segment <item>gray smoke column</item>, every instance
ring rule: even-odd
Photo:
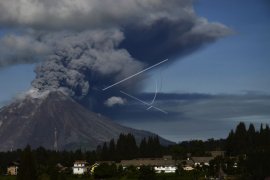
[[[205,18],[197,16],[193,7],[193,0],[93,0],[9,0],[0,2],[0,24],[4,27],[14,29],[0,38],[0,68],[9,65],[28,63],[39,63],[35,70],[36,76],[32,83],[33,89],[28,92],[40,93],[59,90],[76,99],[82,99],[90,94],[91,98],[104,106],[104,101],[114,94],[103,93],[100,100],[91,90],[106,86],[137,72],[164,59],[172,57],[171,61],[192,53],[206,44],[211,43],[222,37],[231,34],[231,30],[223,24],[216,22],[209,22]],[[135,89],[137,80],[132,78],[127,84],[122,84],[109,92],[131,85],[131,89]]]
[[[32,83],[32,87],[42,92],[57,90],[60,90],[71,96],[79,99],[87,95],[92,85],[91,82],[92,76],[97,76],[101,82],[107,80],[105,79],[117,80],[142,69],[143,65],[131,57],[129,53],[124,49],[119,49],[118,46],[124,37],[121,31],[114,29],[108,30],[98,30],[86,31],[78,33],[63,32],[44,35],[41,38],[43,42],[50,45],[54,49],[54,53],[47,58],[43,63],[37,66],[35,70],[36,74],[36,78]]]

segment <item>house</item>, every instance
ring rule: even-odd
[[[154,169],[156,173],[163,173],[161,172],[168,173],[175,173],[177,169],[177,167],[175,166],[155,166]]]
[[[187,171],[191,171],[195,169],[191,166],[183,166],[183,170]]]
[[[181,162],[183,170],[188,171],[194,170],[194,164],[193,160],[190,159],[190,158],[186,158],[188,159]]]
[[[238,166],[237,162],[234,162],[233,168],[238,168]]]
[[[19,164],[18,162],[12,162],[12,164],[11,162],[7,168],[7,174],[10,175],[17,175],[18,174]]]
[[[183,170],[188,171],[194,170],[195,167],[209,166],[210,165],[210,161],[214,159],[215,158],[211,156],[209,157],[191,157],[187,156],[189,157],[185,160],[184,160],[181,162]]]
[[[122,165],[124,169],[125,168],[129,166],[133,166],[138,167],[145,165],[146,166],[152,166],[156,172],[157,173],[162,173],[160,172],[169,173],[175,173],[175,172],[177,168],[176,161],[171,158],[173,157],[169,156],[164,156],[161,158],[142,158],[130,160],[123,160],[117,165]]]
[[[86,161],[82,160],[78,160],[74,162],[74,165],[72,169],[73,169],[73,174],[78,175],[82,175],[87,173],[88,171],[88,163]]]
[[[213,157],[191,157],[191,158],[194,163],[195,168],[197,166],[202,167],[204,164],[204,166],[208,166],[211,164],[209,162],[215,158]]]

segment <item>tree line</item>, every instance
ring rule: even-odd
[[[108,143],[104,142],[103,146],[98,146],[96,151],[97,155],[97,159],[101,160],[105,160],[118,161],[125,159],[126,160],[137,158],[145,158],[150,157],[154,158],[156,157],[160,157],[164,154],[165,148],[160,144],[159,137],[157,136],[145,138],[143,138],[141,142],[137,145],[135,138],[132,134],[120,134],[120,135],[117,141],[113,139]]]
[[[18,178],[22,179],[26,176],[40,177],[44,174],[49,175],[53,180],[59,175],[57,167],[58,163],[66,167],[72,167],[75,160],[85,159],[91,164],[97,161],[117,161],[138,158],[150,158],[161,157],[164,155],[172,155],[174,159],[185,159],[189,153],[192,156],[210,156],[207,151],[218,150],[222,150],[226,151],[226,158],[214,159],[216,160],[212,162],[214,169],[219,170],[215,167],[223,164],[225,171],[225,164],[231,164],[235,162],[231,157],[238,160],[238,170],[233,169],[226,172],[231,173],[240,174],[247,179],[261,179],[270,175],[270,129],[268,125],[261,125],[260,129],[256,130],[254,125],[250,124],[247,129],[245,124],[241,122],[236,126],[235,130],[231,130],[231,131],[226,139],[209,139],[205,141],[199,140],[186,141],[165,147],[161,145],[158,136],[151,137],[142,139],[141,143],[136,141],[135,137],[131,134],[121,134],[117,140],[113,139],[97,147],[96,150],[90,151],[83,151],[79,149],[75,151],[58,151],[48,150],[41,147],[32,150],[30,146],[28,146],[23,150],[19,149],[14,151],[4,152],[0,152],[0,174],[6,174],[6,169],[10,162],[16,161],[20,161],[21,164],[19,173],[26,172],[26,175],[19,174]],[[71,169],[67,169],[66,174],[72,174]]]
[[[235,155],[250,153],[258,151],[269,151],[270,149],[270,129],[268,125],[266,123],[265,127],[261,124],[260,128],[257,132],[253,124],[249,125],[248,129],[247,129],[245,124],[242,122],[237,125],[237,126],[235,131],[231,130],[226,140],[226,147],[225,149],[228,155],[234,156]]]
[[[264,127],[261,123],[260,129],[256,131],[256,130],[253,124],[250,124],[248,128],[246,128],[246,125],[242,122],[237,125],[235,130],[230,132],[226,140],[226,144],[225,149],[228,157],[237,157],[239,163],[238,174],[241,174],[243,179],[265,179],[266,177],[270,177],[270,129],[267,123]]]
[[[29,145],[23,150],[19,149],[15,151],[0,152],[0,174],[5,174],[7,168],[11,162],[20,162],[19,173],[17,178],[22,180],[37,179],[37,177],[45,176],[49,176],[49,179],[57,179],[64,174],[58,173],[59,169],[56,164],[60,164],[65,167],[72,167],[75,160],[87,160],[90,165],[97,161],[119,161],[123,159],[131,159],[141,157],[162,157],[162,151],[165,147],[161,146],[158,136],[145,138],[139,143],[137,145],[135,138],[132,134],[120,134],[116,142],[113,138],[110,142],[109,142],[97,147],[96,150],[90,151],[83,151],[79,149],[75,151],[58,151],[48,150],[42,147],[36,149],[32,149]],[[72,175],[71,169],[69,168],[63,173]]]

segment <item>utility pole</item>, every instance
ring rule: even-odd
[[[58,147],[57,136],[57,130],[55,127],[54,134],[54,150],[57,151],[58,151]]]

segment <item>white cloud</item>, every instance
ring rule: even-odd
[[[104,104],[109,107],[112,107],[116,105],[124,105],[126,102],[126,100],[120,97],[113,96],[113,97],[108,98],[105,102]]]

